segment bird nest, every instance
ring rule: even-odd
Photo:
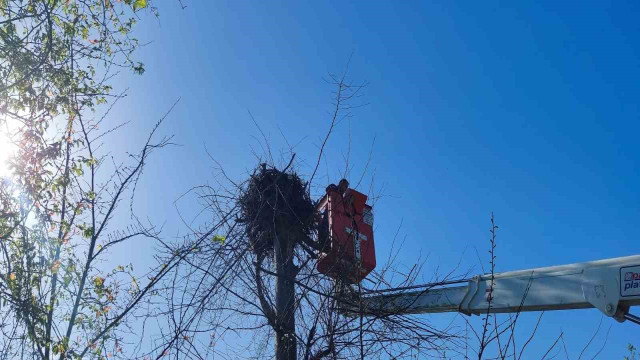
[[[310,235],[314,229],[314,222],[315,206],[306,190],[307,184],[294,172],[283,172],[274,168],[269,168],[263,163],[250,178],[245,191],[241,194],[239,203],[242,216],[250,243],[255,254],[261,256],[266,256],[273,253],[275,236],[297,237]]]

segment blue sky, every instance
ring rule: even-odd
[[[205,153],[205,147],[238,180],[257,164],[251,148],[259,150],[259,133],[247,112],[251,112],[278,154],[289,150],[283,136],[296,148],[299,172],[309,174],[330,120],[332,87],[323,80],[328,72],[341,72],[351,56],[349,79],[369,82],[361,102],[369,104],[353,111],[353,118],[340,124],[330,139],[318,184],[339,179],[351,137],[352,178],[360,178],[375,136],[375,146],[364,191],[375,169],[375,185],[385,196],[376,203],[376,240],[379,259],[386,256],[395,231],[402,222],[401,236],[406,238],[400,259],[407,267],[427,255],[426,280],[436,268],[449,269],[460,263],[481,273],[479,253],[486,268],[490,215],[493,210],[499,226],[497,270],[502,271],[561,264],[636,254],[640,214],[638,125],[640,81],[640,4],[632,1],[602,2],[368,2],[188,1],[184,11],[174,1],[160,4],[160,19],[145,18],[138,28],[141,39],[153,42],[137,54],[148,70],[143,77],[121,76],[119,86],[130,88],[130,95],[116,110],[115,117],[135,120],[117,144],[124,149],[132,147],[178,97],[182,99],[162,129],[182,145],[159,155],[146,171],[136,206],[157,221],[166,221],[168,231],[175,232],[180,228],[172,202],[189,187],[213,181],[213,165]],[[576,358],[602,319],[597,309],[547,313],[529,352],[538,359],[562,329],[571,358]],[[607,339],[602,359],[621,358],[629,341],[640,343],[635,325],[604,319],[600,334],[584,356],[591,358]],[[525,315],[521,332],[526,335],[538,315]],[[450,317],[435,314],[432,321],[444,324]],[[188,202],[181,206],[189,212],[195,205]]]

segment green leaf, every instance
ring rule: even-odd
[[[86,238],[91,238],[93,236],[94,232],[94,231],[93,227],[88,227],[84,229],[83,230],[83,236]]]
[[[72,170],[77,174],[75,175],[81,176],[85,173],[84,172],[81,165],[78,165],[74,164]]]
[[[139,9],[146,8],[147,4],[147,1],[145,0],[135,0],[133,4],[133,9],[135,10]]]
[[[215,235],[212,240],[213,242],[217,242],[221,244],[222,245],[224,245],[227,237],[219,235]]]
[[[144,64],[140,62],[138,62],[138,63],[134,65],[132,63],[132,67],[133,71],[139,75],[145,74],[144,73],[145,71]]]
[[[97,164],[97,163],[96,159],[92,157],[93,158],[83,159],[83,162],[89,166],[91,166]]]

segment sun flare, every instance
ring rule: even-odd
[[[10,175],[9,161],[11,157],[15,152],[16,148],[13,142],[12,142],[7,134],[6,126],[2,126],[0,129],[0,178],[4,178]]]

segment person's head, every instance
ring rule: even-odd
[[[342,194],[347,190],[349,186],[349,182],[345,179],[341,179],[338,185],[338,191],[341,195]]]

